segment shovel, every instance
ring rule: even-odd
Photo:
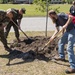
[[[20,28],[18,26],[12,19],[11,20],[18,29],[27,37],[27,38],[26,42],[25,40],[26,44],[29,44],[33,42],[34,40],[29,38],[24,31]]]
[[[46,49],[47,45],[48,45],[53,41],[55,37],[59,35],[63,30],[62,28],[57,34],[56,32],[56,35],[49,40],[48,43],[44,44],[46,45],[40,50],[43,51],[44,49],[45,47]]]

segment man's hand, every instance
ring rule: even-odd
[[[67,27],[66,23],[62,28],[62,30],[65,30]]]
[[[62,28],[64,31],[66,29],[68,25],[72,22],[73,18],[74,17],[70,15],[69,14],[68,19],[66,23]]]
[[[47,41],[49,42],[44,45],[46,46],[52,42],[54,40],[55,36],[53,37],[51,37],[49,41]]]

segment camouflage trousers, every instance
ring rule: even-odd
[[[0,39],[4,46],[5,47],[7,47],[7,41],[4,34],[4,30],[0,30]]]
[[[15,26],[12,22],[8,22],[10,23],[6,26],[5,30],[7,31],[5,33],[6,39],[7,37],[12,26],[13,26],[15,32],[15,36],[18,40],[19,36],[19,31],[16,25]],[[17,24],[17,21],[14,22]]]

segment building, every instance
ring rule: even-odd
[[[63,2],[63,0],[51,0],[51,4],[62,4]]]
[[[21,3],[32,4],[33,2],[33,0],[13,0],[13,3]]]

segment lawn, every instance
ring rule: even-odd
[[[37,60],[37,59],[31,62],[26,62],[21,59],[15,59],[11,61],[11,64],[14,64],[9,66],[6,65],[8,61],[7,54],[8,56],[8,52],[4,50],[3,44],[0,42],[0,75],[68,75],[65,73],[65,69],[69,68],[68,65],[69,67],[69,63],[67,62],[55,61],[57,62],[53,61],[49,61],[47,62],[43,60]],[[29,36],[38,36],[36,35],[40,36],[44,36],[44,32],[27,32],[25,33]],[[13,33],[10,33],[8,39],[9,42],[12,42],[15,38]],[[48,35],[51,36],[53,32],[48,32]],[[20,37],[26,37],[21,33],[20,33]],[[75,74],[69,74],[71,75],[75,75]],[[67,57],[66,58],[67,60]]]
[[[35,16],[46,16],[46,12],[37,11],[36,8],[37,7],[39,6],[33,4],[29,5],[31,4],[0,4],[0,9],[7,10],[9,8],[15,8],[19,9],[22,8],[26,8],[26,14],[23,15],[26,16],[30,16],[28,17]],[[54,9],[60,7],[59,10],[61,12],[63,12],[68,13],[69,11],[69,9],[71,5],[67,4],[52,4],[48,7]]]
[[[57,4],[55,5],[51,5],[50,8],[54,9],[59,7],[58,11],[59,9],[59,12],[63,12],[68,13],[71,6],[71,4]]]

